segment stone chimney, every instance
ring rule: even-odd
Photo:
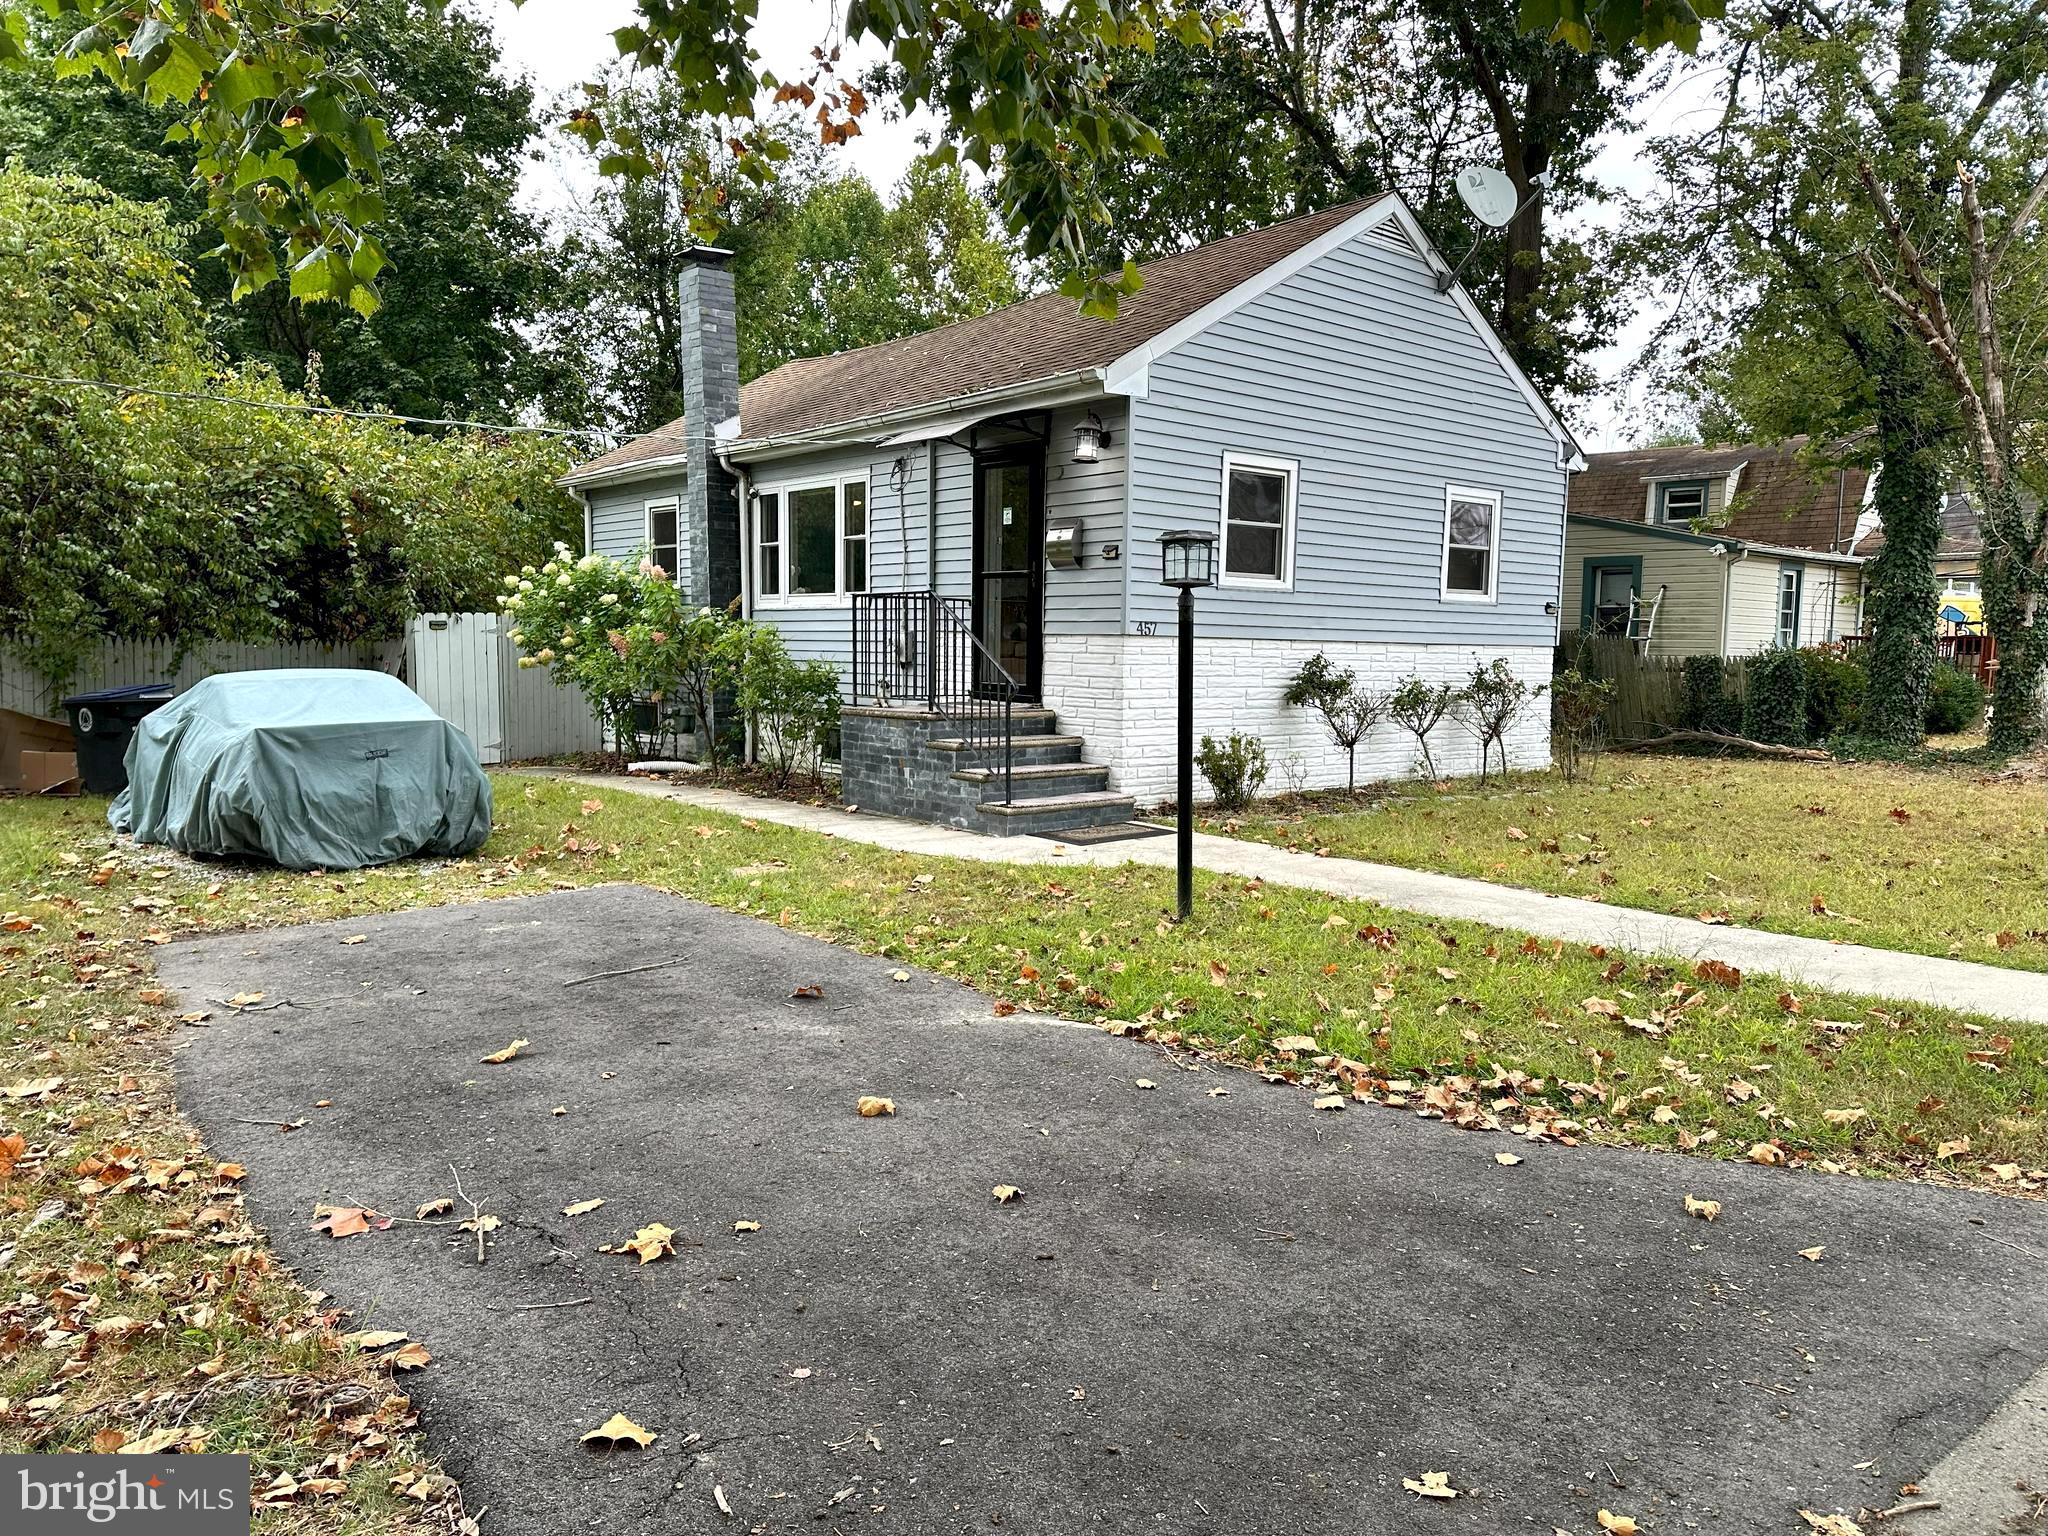
[[[687,481],[679,535],[689,543],[689,600],[721,608],[740,594],[742,559],[736,477],[717,461],[718,427],[739,414],[739,389],[734,279],[728,267],[731,251],[702,245],[686,253],[680,285]]]

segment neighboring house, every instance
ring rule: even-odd
[[[590,549],[622,557],[648,547],[700,603],[727,604],[779,628],[797,654],[828,659],[845,669],[844,794],[865,808],[1009,832],[1126,820],[1135,802],[1171,794],[1175,777],[1175,593],[1160,584],[1160,534],[1187,527],[1216,533],[1219,586],[1197,593],[1197,732],[1259,735],[1276,769],[1296,754],[1309,784],[1342,783],[1346,763],[1309,714],[1280,704],[1288,676],[1319,649],[1381,691],[1408,675],[1457,680],[1501,657],[1534,688],[1550,677],[1568,468],[1580,462],[1573,440],[1461,290],[1437,291],[1445,266],[1397,196],[1345,205],[1152,262],[1113,324],[1053,293],[896,342],[790,363],[740,389],[724,253],[701,250],[684,279],[686,416],[566,476],[586,504]],[[1389,725],[1361,748],[1361,775],[1409,773],[1414,742]],[[1507,753],[1521,767],[1548,761],[1548,727],[1540,708],[1515,732]],[[1431,739],[1439,762],[1478,764],[1467,734],[1448,720]],[[1006,675],[1020,702],[1005,733],[999,695]]]
[[[1585,472],[1572,476],[1563,578],[1563,619],[1567,630],[1636,634],[1649,654],[1675,656],[1709,653],[1738,657],[1775,646],[1805,646],[1839,641],[1860,634],[1865,557],[1853,548],[1871,477],[1859,468],[1812,470],[1798,460],[1804,438],[1775,446],[1671,447],[1589,455]]]

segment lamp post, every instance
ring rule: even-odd
[[[1215,535],[1192,530],[1177,530],[1161,535],[1163,585],[1178,588],[1178,726],[1179,746],[1177,808],[1177,919],[1185,922],[1193,913],[1193,813],[1194,700],[1193,593],[1196,588],[1213,585]]]

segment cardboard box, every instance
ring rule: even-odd
[[[72,796],[82,793],[75,752],[26,751],[20,755],[21,787],[23,793]]]
[[[74,749],[74,737],[67,721],[51,720],[12,710],[0,709],[0,791],[12,789],[32,792],[23,781],[23,755],[30,752],[46,754],[71,753]]]

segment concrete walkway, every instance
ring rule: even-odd
[[[1777,975],[1799,985],[1943,1006],[2014,1021],[2048,1024],[2048,975],[1732,926],[1359,860],[1311,855],[1228,837],[1197,834],[1194,853],[1199,868],[1440,917],[1460,919],[1561,940],[1687,960],[1718,959],[1745,971]],[[1079,847],[1033,837],[999,838],[948,828],[757,797],[700,785],[601,775],[567,774],[575,782],[649,795],[906,852],[992,862],[1118,867],[1128,863],[1171,868],[1176,857],[1171,836]]]

